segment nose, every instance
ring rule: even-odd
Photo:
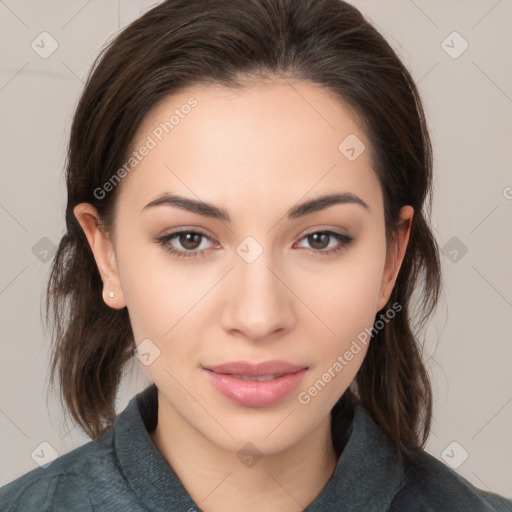
[[[278,334],[282,335],[292,329],[295,322],[295,316],[293,306],[294,295],[287,285],[286,280],[274,267],[272,263],[266,256],[266,252],[262,253],[255,262],[248,263],[242,259],[235,262],[235,266],[228,277],[225,306],[221,318],[223,328],[231,334],[236,334],[254,342],[273,341]]]

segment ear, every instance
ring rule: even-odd
[[[414,210],[411,206],[407,205],[401,208],[399,223],[397,230],[394,237],[387,250],[386,260],[383,275],[378,302],[377,311],[380,311],[387,303],[391,294],[397,278],[406,250],[409,240]]]
[[[88,203],[80,203],[74,207],[73,212],[84,232],[94,256],[99,272],[103,282],[103,301],[110,307],[114,309],[120,309],[126,306],[125,299],[122,290],[119,277],[114,249],[110,239],[103,231],[100,226],[98,213],[94,207]],[[114,296],[110,298],[110,292],[114,292]]]

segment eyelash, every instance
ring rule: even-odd
[[[193,258],[198,257],[198,254],[202,256],[206,253],[206,250],[184,251],[174,249],[168,245],[169,241],[181,234],[192,234],[201,235],[212,243],[212,239],[205,233],[199,230],[190,230],[184,229],[156,238],[155,241],[163,247],[168,252],[176,258]],[[328,235],[342,243],[339,246],[328,250],[318,250],[306,248],[306,252],[311,256],[325,256],[338,253],[352,245],[355,241],[353,238],[333,231],[325,230],[321,230],[319,231],[314,231],[303,236],[301,240],[315,234],[321,234]]]

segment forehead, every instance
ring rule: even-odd
[[[353,111],[339,99],[322,87],[308,82],[278,80],[258,82],[237,90],[213,84],[194,86],[162,99],[143,119],[132,142],[131,150],[136,151],[144,146],[151,147],[122,182],[122,197],[141,208],[161,192],[181,193],[214,203],[236,201],[243,202],[260,200],[266,204],[282,203],[285,207],[307,195],[312,196],[332,191],[347,191],[365,196],[366,202],[380,201],[380,187],[371,166],[369,143]],[[352,148],[360,154],[354,160]]]

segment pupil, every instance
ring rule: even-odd
[[[328,235],[323,233],[315,233],[317,234],[310,235],[310,239],[314,240],[313,241],[312,244],[310,240],[310,242],[313,247],[318,249],[325,248],[325,242],[323,245],[320,241],[320,246],[318,246],[318,238],[322,237],[327,238],[328,238]]]
[[[196,249],[198,245],[197,240],[195,242],[197,243],[194,243],[193,239],[198,237],[199,239],[200,235],[192,233],[188,233],[186,234],[181,236],[180,242],[183,246],[184,247],[188,249]],[[185,242],[183,242],[183,239],[185,239]]]

